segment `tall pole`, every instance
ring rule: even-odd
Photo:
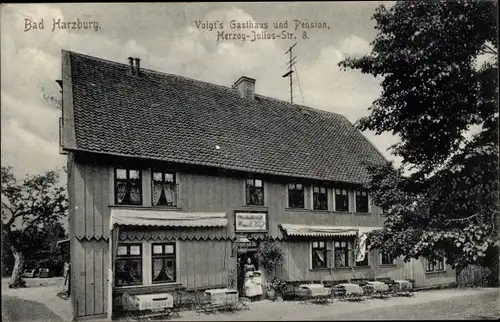
[[[293,83],[292,74],[291,72],[289,76],[290,88],[290,101],[292,105],[293,103]],[[292,61],[292,48],[294,47],[290,47],[289,51],[290,59],[289,64],[290,64],[289,69],[289,71],[292,71],[292,65],[290,63]]]
[[[288,72],[283,75],[282,77],[289,77],[290,95],[290,103],[293,104],[293,80],[292,76],[293,72],[293,66],[295,62],[296,57],[293,57],[293,49],[296,45],[298,43],[296,43],[290,47],[284,55],[289,54],[288,68]]]

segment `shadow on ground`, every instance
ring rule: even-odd
[[[25,322],[30,321],[44,321],[63,322],[63,320],[46,306],[42,303],[23,299],[16,297],[2,296],[2,320],[6,322],[14,322],[21,321]]]

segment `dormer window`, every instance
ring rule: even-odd
[[[318,186],[313,186],[313,202],[314,210],[326,210],[328,209],[327,192],[327,188]]]
[[[152,202],[153,206],[176,206],[176,184],[175,173],[169,172],[153,172],[152,184],[153,184]]]
[[[335,189],[335,197],[334,195],[335,201],[335,211],[340,212],[347,212],[349,211],[349,207],[348,200],[349,202],[348,191],[345,189]]]
[[[142,185],[141,172],[139,169],[119,168],[115,168],[115,203],[118,205],[142,205]]]
[[[303,209],[304,207],[304,186],[301,184],[291,183],[293,184],[288,184],[288,207],[291,208],[299,208]]]
[[[246,182],[246,204],[249,205],[258,205],[263,206],[264,204],[264,190],[263,181],[259,179],[247,179]]]
[[[355,211],[361,213],[368,213],[369,209],[368,204],[369,204],[367,192],[362,190],[356,190],[355,195],[356,202],[356,206]]]

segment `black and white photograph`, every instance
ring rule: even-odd
[[[424,0],[420,1],[66,3],[5,3],[1,5],[1,214],[2,322],[139,321],[409,320],[491,320],[500,319],[500,239],[498,63],[498,0]]]

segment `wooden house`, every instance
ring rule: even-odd
[[[353,251],[357,237],[384,224],[380,208],[373,204],[363,185],[369,179],[364,162],[381,163],[387,161],[344,116],[255,94],[255,79],[241,77],[231,88],[178,76],[140,68],[140,60],[131,58],[124,64],[62,50],[63,111],[60,125],[61,151],[67,155],[71,261],[71,296],[75,318],[112,316],[119,309],[121,293],[173,292],[181,286],[187,289],[226,286],[239,261],[243,264],[249,260],[258,266],[254,253],[266,238],[278,243],[285,252],[284,264],[276,270],[275,275],[290,281],[351,279],[372,276],[415,279],[418,286],[444,283],[455,279],[453,270],[440,265],[426,265],[424,261],[401,262],[371,251],[362,262],[355,262]],[[249,241],[244,247],[236,242],[240,237]]]

